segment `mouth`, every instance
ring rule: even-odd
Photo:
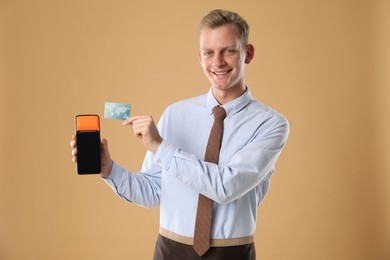
[[[225,71],[211,71],[214,75],[218,76],[222,76],[227,74],[232,70],[227,70]]]

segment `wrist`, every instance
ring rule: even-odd
[[[101,177],[106,178],[110,175],[112,168],[113,164],[113,160],[112,162],[111,158],[107,164],[102,164],[101,175],[100,173]]]
[[[155,142],[154,142],[152,146],[151,145],[149,150],[154,154],[158,151],[158,149],[160,146],[163,140],[161,139],[163,138],[159,138],[159,140],[158,140]]]

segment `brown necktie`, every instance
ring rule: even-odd
[[[194,241],[193,246],[198,255],[201,256],[210,248],[210,236],[211,230],[212,216],[213,200],[201,194],[199,194],[197,213],[195,227],[194,237]],[[222,107],[216,106],[213,109],[214,119],[214,123],[211,130],[207,146],[205,156],[205,161],[214,163],[218,164],[219,158],[219,154],[222,137],[223,121],[226,116],[225,110]]]

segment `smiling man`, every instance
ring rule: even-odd
[[[211,83],[213,94],[222,105],[240,96],[244,93],[246,88],[245,83],[245,65],[250,63],[254,56],[254,46],[247,43],[248,31],[249,29],[242,19],[244,31],[242,33],[235,23],[220,24],[219,20],[213,24],[214,20],[205,18],[201,24],[199,35],[200,44],[199,59],[204,72]],[[219,13],[210,13],[210,16],[215,16]]]
[[[269,189],[270,179],[274,171],[275,164],[287,140],[289,129],[287,120],[280,114],[253,98],[245,81],[245,66],[252,61],[255,51],[253,45],[248,44],[249,27],[244,19],[236,13],[223,10],[213,10],[202,19],[199,29],[199,60],[205,74],[211,83],[211,87],[208,93],[197,97],[181,101],[171,105],[165,110],[157,128],[151,116],[134,116],[125,121],[123,125],[132,127],[135,135],[142,140],[148,151],[141,170],[138,174],[133,174],[112,161],[108,149],[107,141],[102,139],[102,176],[107,184],[122,198],[130,202],[146,207],[160,206],[160,228],[154,255],[154,260],[229,259],[252,260],[256,258],[253,236],[256,228],[257,210]],[[74,137],[71,143],[73,160],[77,162],[77,152],[76,141]]]

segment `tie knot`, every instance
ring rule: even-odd
[[[226,116],[226,112],[224,108],[219,106],[215,106],[214,108],[213,106],[212,112],[213,110],[214,118],[217,119],[224,120]]]

